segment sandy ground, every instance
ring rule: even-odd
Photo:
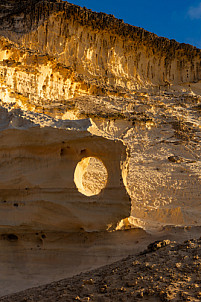
[[[136,255],[130,256],[114,263],[89,272],[83,273],[74,277],[19,293],[15,295],[6,297],[0,299],[1,302],[22,301],[95,301],[157,301],[189,301],[196,302],[201,301],[201,238],[196,240],[187,240],[182,245],[170,240],[157,241],[149,245],[146,250]]]
[[[18,242],[5,240],[0,241],[1,246],[0,253],[0,295],[3,296],[33,287],[45,284],[73,276],[82,272],[88,272],[85,277],[79,278],[91,279],[90,270],[113,263],[131,255],[135,255],[125,261],[128,268],[135,257],[145,250],[148,245],[157,240],[161,241],[166,240],[175,241],[180,244],[185,240],[192,238],[198,238],[201,234],[201,228],[197,227],[191,228],[177,228],[169,226],[164,228],[157,232],[150,234],[140,229],[134,229],[123,231],[95,233],[65,234],[46,234],[46,238],[41,239],[43,234],[33,235],[27,233],[27,236],[18,234]],[[156,261],[156,264],[160,262],[163,268],[165,261],[163,256],[159,262],[159,254],[150,261]],[[79,289],[77,292],[72,287],[72,295],[83,297]],[[47,301],[56,301],[56,298],[50,298],[47,294]],[[102,278],[110,273],[106,267],[107,272],[99,276]],[[31,301],[45,301],[34,297]],[[25,301],[18,296],[15,301]],[[141,264],[144,265],[144,258],[140,257]],[[98,296],[90,301],[99,301]],[[71,295],[69,299],[64,301],[74,301]],[[111,294],[109,300],[99,300],[102,301],[112,301]],[[123,268],[120,264],[125,262],[120,261],[118,265]],[[139,290],[141,288],[135,288],[131,291]],[[3,298],[1,301],[10,301]],[[174,256],[173,252],[168,257]],[[175,261],[174,257],[170,261]],[[162,273],[158,273],[159,278]],[[81,300],[85,302],[91,300]],[[201,251],[198,250],[199,256]]]

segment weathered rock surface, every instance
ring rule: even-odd
[[[81,8],[66,2],[51,0],[45,1],[34,0],[30,1],[6,1],[1,4],[3,8],[0,21],[1,27],[1,34],[7,37],[22,46],[41,53],[52,55],[61,63],[73,68],[79,73],[92,79],[99,80],[101,79],[104,84],[119,85],[129,89],[144,85],[157,84],[163,85],[169,83],[175,83],[197,81],[201,79],[200,58],[201,51],[189,45],[176,43],[176,41],[158,37],[142,29],[126,24],[121,20],[115,19],[112,15],[108,15],[101,13],[95,13],[85,8]]]
[[[90,125],[89,120],[55,122],[50,118],[49,121],[41,119],[40,123],[44,122],[44,126],[35,124],[40,120],[36,118],[31,121],[34,116],[22,116],[20,110],[8,111],[1,109],[0,138],[1,142],[0,159],[1,172],[0,187],[0,196],[1,228],[11,226],[16,230],[27,225],[28,230],[61,231],[66,232],[84,230],[91,231],[104,230],[108,228],[115,228],[118,222],[130,214],[130,201],[123,183],[122,172],[126,174],[126,148],[121,141],[108,140],[99,136],[92,135],[86,130]],[[79,181],[82,186],[82,170],[75,167],[82,161],[82,158],[99,158],[105,167],[108,175],[104,188],[100,193],[96,191],[91,197],[80,193],[75,183]],[[48,122],[53,125],[48,126]],[[91,182],[95,182],[95,177]]]
[[[91,133],[111,139],[120,139],[130,147],[130,160],[128,176],[124,176],[124,182],[132,199],[131,224],[149,228],[164,224],[185,225],[200,225],[201,171],[200,155],[201,151],[201,118],[200,114],[201,98],[200,73],[201,51],[189,45],[182,44],[151,34],[140,28],[135,27],[102,13],[98,14],[86,9],[62,1],[3,1],[1,5],[0,74],[0,97],[3,106],[9,103],[11,107],[48,115],[58,119],[69,119],[92,118]]]
[[[123,230],[138,227],[151,231],[169,225],[182,227],[187,236],[185,226],[201,226],[201,49],[156,36],[140,28],[128,25],[110,15],[99,13],[57,0],[1,1],[0,5],[0,135],[1,139],[0,158],[0,193],[1,271],[5,273],[5,280],[1,283],[0,294],[14,291],[54,280],[77,272],[102,265],[129,253],[132,247],[125,249],[125,242],[118,233],[106,233],[107,229]],[[135,236],[133,230],[122,233],[130,244]],[[60,250],[60,235],[65,237],[64,250]],[[58,270],[53,274],[52,262],[58,264]],[[27,263],[27,271],[21,269],[23,262]],[[15,280],[12,289],[9,280]],[[83,244],[79,255],[80,239]],[[146,238],[150,241],[149,234],[143,233]],[[18,261],[21,254],[23,260]],[[65,264],[61,270],[63,260]]]

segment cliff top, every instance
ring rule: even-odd
[[[173,56],[175,51],[179,52],[188,56],[200,55],[201,53],[200,49],[188,44],[180,43],[174,40],[170,40],[163,37],[159,37],[155,34],[147,31],[145,29],[127,24],[122,20],[102,12],[98,13],[84,7],[77,6],[66,1],[58,0],[16,0],[18,1],[10,0],[8,1],[2,0],[0,6],[0,23],[2,27],[6,21],[10,20],[11,29],[15,31],[15,24],[11,21],[17,13],[18,15],[25,13],[24,17],[27,21],[29,19],[27,15],[29,15],[31,20],[29,26],[23,28],[25,33],[33,28],[33,20],[36,26],[40,19],[45,19],[52,13],[57,12],[63,12],[66,18],[70,19],[72,18],[81,25],[86,26],[90,26],[94,29],[106,31],[119,35],[123,39],[131,39],[136,41],[136,42],[153,48],[153,52],[156,51],[164,52],[169,56]]]

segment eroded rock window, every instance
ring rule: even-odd
[[[93,157],[86,157],[81,160],[77,165],[74,175],[74,181],[79,192],[87,196],[89,196],[98,195],[101,191],[101,190],[105,188],[107,181],[108,175],[107,170],[102,161],[97,158]]]

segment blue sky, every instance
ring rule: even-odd
[[[112,14],[116,17],[124,20],[124,22],[141,27],[149,31],[156,33],[157,35],[177,40],[179,42],[188,43],[201,48],[201,0],[135,0],[96,0],[69,0],[68,2],[89,8],[94,11]]]

